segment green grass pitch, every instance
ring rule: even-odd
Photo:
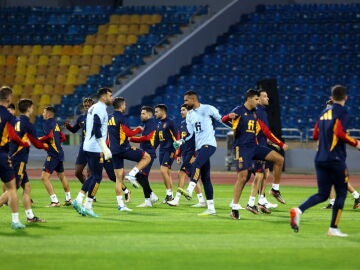
[[[360,209],[352,210],[352,196],[348,196],[340,225],[341,230],[349,234],[349,238],[336,238],[326,236],[330,220],[331,211],[321,209],[326,203],[311,208],[302,216],[299,234],[291,231],[289,224],[289,209],[299,204],[316,191],[315,187],[290,187],[282,186],[282,194],[287,201],[287,205],[281,205],[270,215],[255,215],[245,210],[241,210],[241,220],[235,221],[229,218],[229,205],[232,195],[232,185],[214,185],[217,216],[202,217],[197,215],[202,209],[189,208],[196,200],[188,202],[183,198],[179,207],[170,207],[159,202],[152,208],[141,209],[134,207],[143,202],[142,190],[132,189],[132,200],[127,206],[135,210],[130,213],[118,212],[112,182],[104,181],[100,187],[94,209],[100,218],[83,217],[77,214],[72,207],[50,208],[44,207],[50,202],[41,181],[32,181],[34,203],[33,208],[35,215],[46,219],[48,223],[36,224],[29,224],[25,230],[15,231],[10,228],[10,212],[7,206],[0,208],[0,261],[1,269],[156,269],[220,269],[360,269],[360,260],[357,256],[360,245]],[[155,182],[152,186],[159,198],[163,200],[164,186]],[[71,180],[72,196],[76,197],[81,184]],[[58,180],[53,180],[58,197],[63,199],[63,193]],[[241,201],[242,205],[246,205],[250,187],[246,186]],[[20,203],[20,217],[23,222],[26,216]],[[274,198],[267,196],[270,201],[275,202]]]

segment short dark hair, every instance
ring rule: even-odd
[[[47,112],[48,111],[54,114],[56,113],[56,110],[54,106],[47,106],[44,108]]]
[[[10,103],[7,107],[8,109],[12,109],[15,110],[16,109],[14,103]]]
[[[113,101],[113,105],[115,109],[119,109],[121,105],[122,106],[125,102],[125,98],[121,97],[116,97]]]
[[[189,107],[185,104],[183,104],[179,107],[182,108],[187,108],[185,109],[189,110]]]
[[[26,112],[28,109],[29,108],[33,105],[33,101],[30,99],[24,99],[26,98],[22,99],[18,102],[18,108],[21,114],[22,113],[26,113]]]
[[[109,92],[112,93],[112,90],[111,89],[106,87],[104,87],[100,88],[97,92],[97,97],[100,98],[101,98],[101,96],[105,95]]]
[[[198,97],[198,96],[197,92],[196,92],[192,90],[188,90],[190,91],[186,91],[184,95],[187,96],[194,96]]]
[[[147,112],[152,113],[153,115],[154,111],[153,108],[150,106],[142,106],[141,109],[141,111],[144,110]]]
[[[94,104],[95,102],[93,98],[91,97],[85,97],[84,99],[83,97],[82,103],[84,104],[85,103],[89,103]]]
[[[347,94],[347,88],[341,85],[334,85],[331,90],[331,94],[334,100],[336,101],[340,101],[344,100]]]
[[[164,104],[158,104],[154,107],[157,108],[158,108],[166,112],[164,113],[167,113],[167,106]]]
[[[259,94],[259,95],[263,92],[267,93],[267,91],[265,89],[261,88],[257,90]]]
[[[254,89],[250,89],[246,91],[245,96],[245,100],[254,96],[258,96],[259,98],[259,91],[258,91]]]
[[[0,100],[4,100],[8,99],[8,98],[12,93],[12,89],[8,86],[2,86],[0,89]]]

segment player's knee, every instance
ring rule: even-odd
[[[146,152],[145,152],[142,158],[147,162],[149,163],[151,160],[151,156]]]

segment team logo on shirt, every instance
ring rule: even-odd
[[[167,123],[164,123],[163,125],[163,129],[165,129],[167,127]]]

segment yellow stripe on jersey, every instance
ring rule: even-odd
[[[5,145],[9,142],[9,137],[8,139],[9,134],[8,133],[7,126],[5,125],[2,135],[0,143],[0,146],[4,146]]]
[[[153,132],[153,134],[150,139],[150,141],[149,141],[152,147],[156,146],[155,145],[156,136],[156,132],[157,131]]]
[[[336,146],[339,140],[339,139],[335,134],[335,132],[339,123],[339,119],[336,119],[335,123],[333,127],[333,134],[332,143],[330,147],[330,151],[332,151]],[[325,114],[324,115],[325,117]]]
[[[236,134],[236,130],[239,124],[240,120],[241,117],[237,117],[237,118],[232,120],[231,122],[232,124],[232,128],[234,133],[234,137]]]
[[[169,131],[171,136],[174,142],[175,140],[176,142],[176,138],[170,129]]]
[[[122,125],[120,125],[119,136],[120,140],[119,142],[121,146],[124,142],[125,142],[127,137],[124,131],[123,130]]]

